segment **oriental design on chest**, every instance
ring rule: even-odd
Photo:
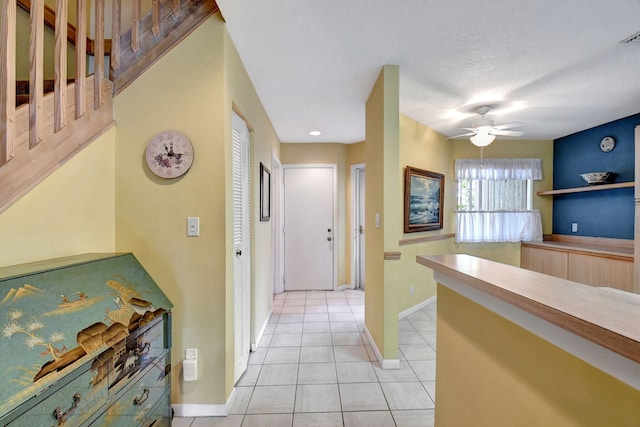
[[[0,426],[171,426],[170,383],[171,303],[132,254],[87,254],[78,256],[4,268],[0,268],[0,318],[2,329],[0,340]]]

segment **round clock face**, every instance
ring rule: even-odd
[[[163,178],[176,178],[186,173],[192,164],[194,156],[193,148],[187,137],[181,133],[176,131],[165,131],[154,136],[147,145],[145,154],[146,162],[150,170],[156,175]]]
[[[600,147],[603,152],[610,152],[615,146],[615,141],[613,137],[608,136],[604,138],[603,138],[600,143]]]

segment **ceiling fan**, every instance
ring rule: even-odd
[[[471,132],[451,137],[452,138],[456,138],[469,136],[472,143],[477,146],[482,147],[489,145],[498,135],[505,136],[520,136],[524,133],[521,131],[517,131],[505,130],[515,127],[521,126],[521,122],[514,122],[498,125],[494,125],[494,121],[486,118],[485,115],[491,110],[491,106],[481,106],[476,109],[476,112],[482,117],[472,123],[472,127],[466,128],[461,128]]]

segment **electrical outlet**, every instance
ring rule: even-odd
[[[577,233],[578,231],[578,223],[572,223],[571,226],[571,230],[573,233]]]
[[[409,289],[410,291],[410,295],[413,296],[415,292],[415,289],[414,285],[411,285]]]
[[[189,348],[185,350],[185,359],[197,359],[198,357],[198,350],[195,348]]]

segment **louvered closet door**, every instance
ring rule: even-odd
[[[233,223],[234,279],[234,383],[237,382],[246,369],[250,350],[250,236],[249,205],[250,201],[249,192],[249,133],[245,122],[237,114],[233,113],[232,134],[233,180]]]

